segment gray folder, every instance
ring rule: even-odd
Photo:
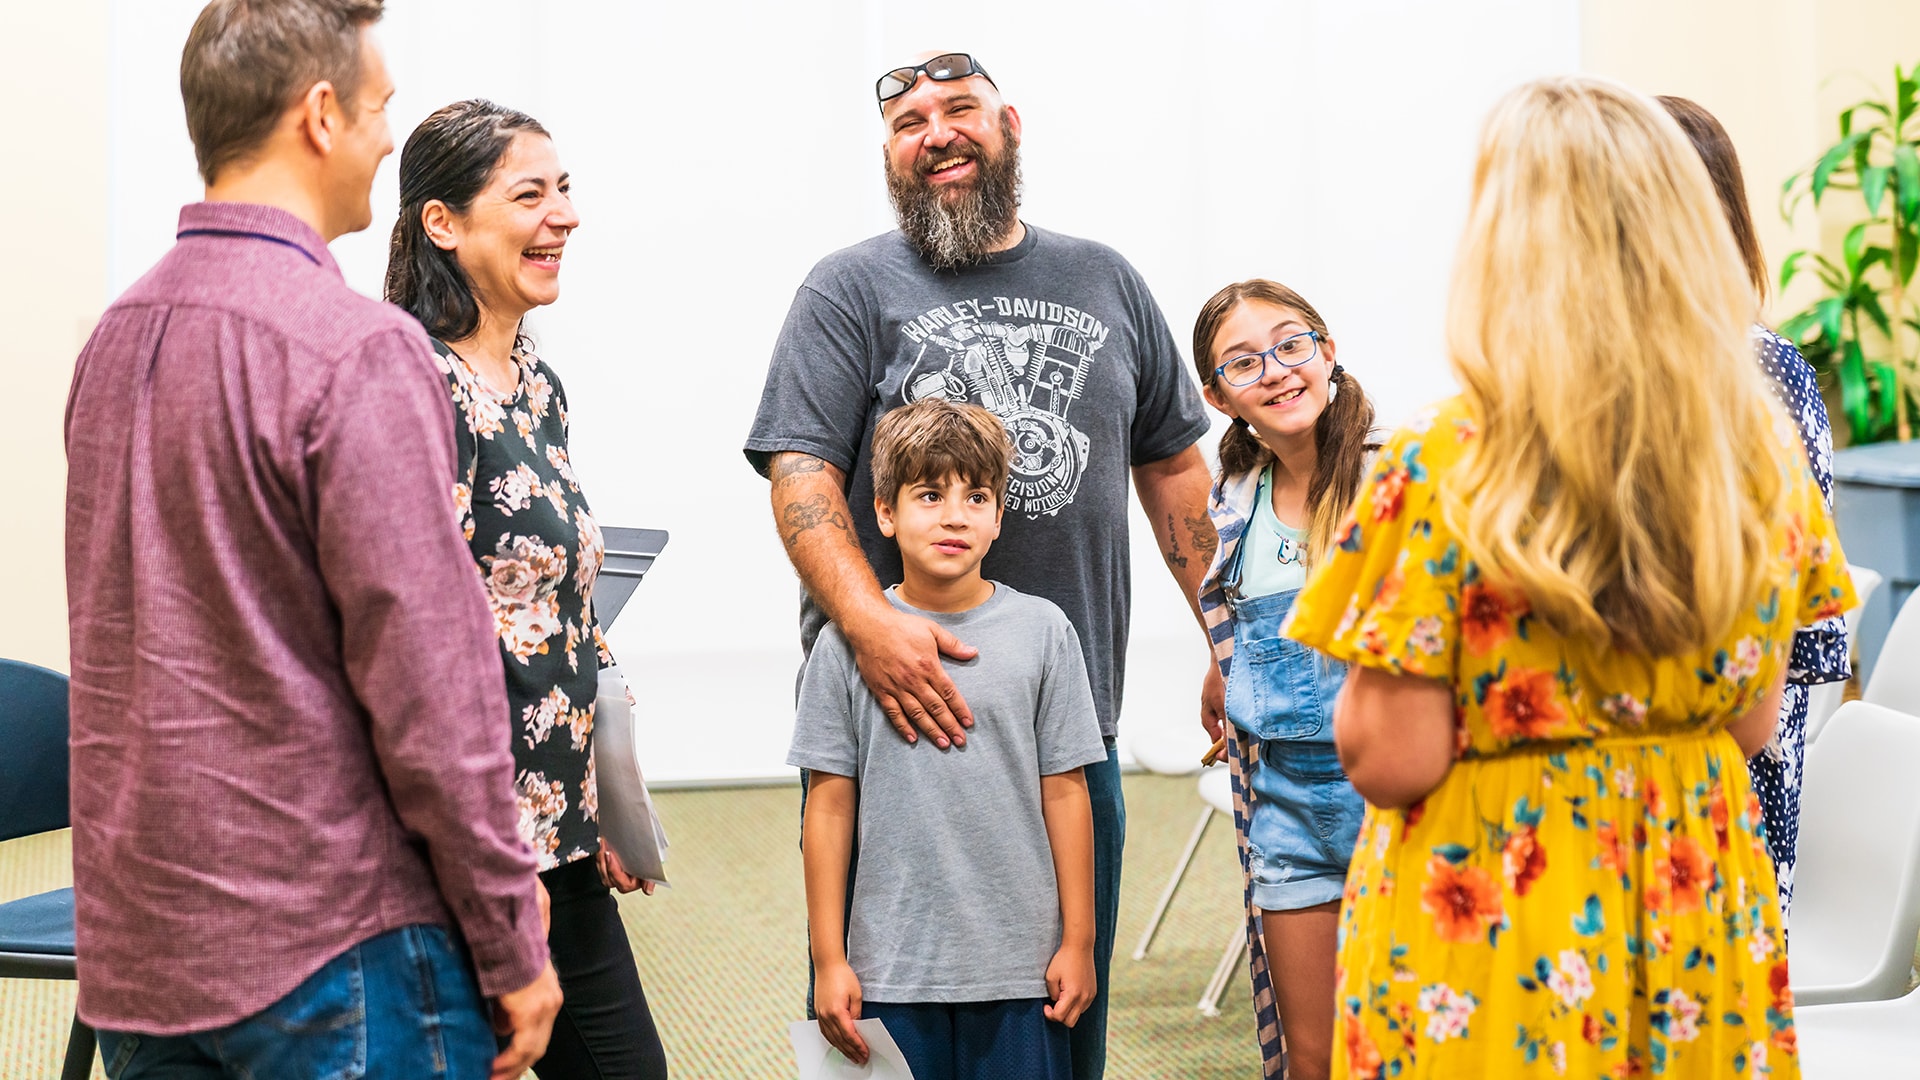
[[[655,560],[667,544],[670,535],[665,530],[610,527],[603,527],[601,531],[606,547],[602,569],[594,587],[593,610],[603,630],[610,628]]]

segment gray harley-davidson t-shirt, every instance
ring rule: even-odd
[[[1030,226],[1020,244],[978,266],[943,273],[932,270],[899,232],[887,233],[823,258],[800,287],[781,331],[745,452],[763,476],[774,452],[799,451],[821,458],[849,475],[849,502],[858,538],[883,587],[901,581],[899,550],[877,530],[870,468],[872,432],[883,413],[923,397],[938,396],[980,404],[1002,418],[1016,447],[1002,532],[983,564],[984,575],[1058,604],[1079,633],[1102,733],[1111,737],[1122,692],[1130,600],[1128,510],[1130,467],[1168,458],[1196,442],[1210,427],[1195,384],[1151,295],[1137,272],[1112,248]],[[802,595],[802,646],[810,650],[826,615]]]
[[[974,712],[976,725],[964,746],[942,750],[925,738],[911,744],[899,737],[862,681],[845,641],[832,625],[821,632],[805,669],[788,763],[805,769],[855,777],[859,786],[858,865],[847,930],[848,958],[867,1000],[890,1003],[998,1001],[1048,997],[1044,972],[1060,942],[1061,926],[1056,877],[1041,804],[1041,778],[1106,760],[1075,632],[1055,605],[999,584],[987,602],[961,613],[929,613],[907,606],[891,588],[886,595],[900,609],[932,619],[981,650],[973,661],[942,661]]]

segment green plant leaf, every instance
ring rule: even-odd
[[[1842,411],[1848,422],[1853,441],[1863,442],[1872,440],[1872,420],[1868,381],[1860,348],[1858,342],[1849,342],[1842,351],[1836,374],[1840,391]]]
[[[1891,174],[1891,169],[1887,166],[1873,166],[1860,171],[1862,194],[1870,214],[1878,217]]]
[[[1916,262],[1920,262],[1920,222],[1909,220],[1907,229],[1897,236],[1896,241],[1899,256],[1898,271],[1903,287],[1912,281],[1916,267]]]
[[[1920,216],[1920,154],[1916,154],[1915,145],[1910,143],[1899,143],[1894,148],[1892,157],[1894,170],[1897,178],[1898,198],[1902,215],[1910,220]]]
[[[1779,200],[1779,210],[1782,220],[1790,222],[1799,204],[1807,193],[1801,182],[1806,174],[1802,172],[1796,172],[1788,177],[1782,184]]]
[[[1860,222],[1851,227],[1843,240],[1842,251],[1844,263],[1847,269],[1849,280],[1858,280],[1862,270],[1860,262],[1865,242],[1866,232],[1871,222]]]
[[[1845,163],[1857,144],[1867,138],[1868,132],[1858,132],[1849,135],[1829,149],[1822,157],[1813,170],[1811,188],[1814,201],[1818,205],[1826,190],[1834,172]]]
[[[1827,297],[1814,305],[1821,330],[1827,341],[1838,347],[1843,340],[1842,325],[1846,302],[1844,296]]]
[[[1896,98],[1894,115],[1890,118],[1896,126],[1896,138],[1899,128],[1915,113],[1916,98],[1920,96],[1920,63],[1916,63],[1915,68],[1903,75],[1897,64],[1895,68],[1896,78]]]
[[[1846,286],[1846,276],[1839,267],[1834,264],[1822,254],[1815,252],[1814,257],[1816,271],[1828,289],[1835,291],[1843,291]]]
[[[1871,99],[1867,99],[1856,103],[1848,109],[1849,113],[1860,110],[1870,110],[1876,112],[1885,119],[1892,120],[1892,113],[1887,104],[1883,102]]]
[[[1806,332],[1820,323],[1817,309],[1810,308],[1792,316],[1780,325],[1778,332],[1801,348],[1803,354],[1810,353],[1814,347],[1813,343],[1803,341]]]
[[[1877,263],[1891,263],[1891,253],[1887,248],[1876,245],[1867,249],[1863,254],[1859,269],[1859,274],[1863,275]]]
[[[1809,253],[1803,249],[1789,253],[1781,264],[1778,288],[1784,292],[1798,271],[1798,263]]]
[[[1871,366],[1875,379],[1876,400],[1874,433],[1876,437],[1883,437],[1892,426],[1897,423],[1897,411],[1900,405],[1899,384],[1896,371],[1892,364],[1882,361],[1874,361]]]
[[[1869,284],[1863,282],[1856,285],[1849,298],[1855,309],[1865,314],[1883,334],[1891,334],[1891,322],[1882,304],[1877,291]]]

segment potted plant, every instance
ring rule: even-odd
[[[1916,263],[1920,263],[1920,61],[1908,72],[1896,65],[1892,97],[1864,100],[1839,113],[1839,141],[1823,152],[1812,167],[1790,176],[1782,187],[1782,213],[1788,220],[1807,197],[1817,209],[1829,191],[1857,192],[1866,215],[1845,233],[1838,264],[1816,250],[1799,250],[1788,255],[1781,267],[1780,286],[1783,291],[1801,269],[1812,267],[1823,285],[1825,294],[1781,325],[1781,334],[1794,341],[1814,368],[1836,384],[1851,444],[1911,438],[1920,397],[1920,309],[1913,286]]]

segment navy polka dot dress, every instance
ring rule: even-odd
[[[1788,678],[1774,739],[1749,762],[1754,786],[1763,809],[1769,847],[1776,866],[1782,915],[1790,909],[1796,858],[1801,786],[1810,686],[1843,680],[1851,676],[1848,642],[1843,619],[1833,617],[1795,632]],[[1830,507],[1832,446],[1831,423],[1812,369],[1792,343],[1763,327],[1754,327],[1753,336],[1757,359],[1782,404],[1799,429],[1812,470]]]

